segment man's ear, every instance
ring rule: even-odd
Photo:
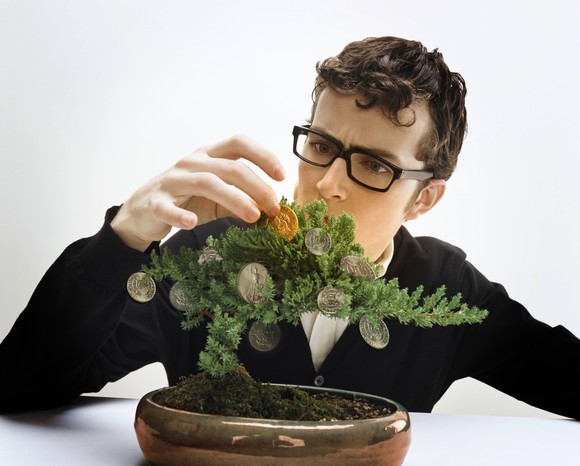
[[[432,179],[426,187],[422,189],[416,199],[408,209],[405,215],[405,220],[414,220],[432,209],[444,195],[446,188],[445,180],[441,179]]]

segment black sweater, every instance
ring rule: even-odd
[[[561,326],[551,327],[534,319],[524,307],[509,297],[502,286],[489,281],[470,264],[461,250],[437,239],[426,237],[413,238],[403,226],[394,238],[394,257],[383,280],[397,277],[401,286],[413,290],[422,284],[428,294],[444,283],[450,295],[460,292],[468,303],[489,310],[489,315],[483,324],[442,327],[423,329],[386,319],[390,334],[389,346],[381,350],[370,348],[360,336],[357,325],[349,325],[318,371],[313,366],[308,341],[301,326],[281,324],[282,336],[280,344],[270,352],[255,351],[244,336],[237,356],[255,378],[267,382],[313,385],[315,377],[325,386],[381,395],[399,402],[411,412],[429,412],[454,380],[472,377],[531,405],[564,416],[580,419],[580,340]],[[159,283],[153,300],[144,304],[134,302],[126,292],[127,277],[149,260],[149,254],[130,249],[117,237],[107,221],[96,235],[71,244],[49,269],[37,287],[29,303],[0,347],[0,412],[50,408],[67,403],[82,393],[98,391],[106,384],[150,363],[160,362],[164,365],[170,385],[195,370],[198,356],[205,343],[205,329],[201,328],[186,332],[180,328],[181,316],[168,301],[170,282]],[[163,246],[176,250],[183,245],[200,249],[208,235],[217,236],[235,221],[223,219],[172,236]],[[117,211],[111,208],[106,217],[111,218]]]

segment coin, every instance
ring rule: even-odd
[[[281,205],[281,211],[277,216],[268,218],[266,224],[272,226],[279,236],[283,237],[290,241],[294,238],[298,230],[298,219],[295,212],[289,206]]]
[[[129,295],[134,300],[141,303],[145,303],[151,300],[154,296],[156,292],[156,287],[155,282],[152,277],[143,272],[135,272],[128,278],[126,286]]]
[[[276,324],[266,324],[256,321],[251,326],[248,335],[249,342],[253,348],[261,352],[266,352],[271,351],[278,346],[281,339],[281,332],[280,327]]]
[[[359,332],[366,343],[371,347],[375,349],[383,349],[388,345],[390,337],[387,325],[381,318],[374,324],[368,316],[363,316],[359,322]]]
[[[171,304],[178,310],[183,312],[190,311],[195,307],[188,296],[187,296],[185,288],[186,284],[184,280],[173,284],[171,288],[170,287],[169,297]]]
[[[375,273],[372,267],[367,260],[360,256],[353,255],[349,255],[342,258],[340,262],[340,267],[342,268],[350,274],[356,277],[364,277],[372,280],[376,279]]]
[[[214,261],[220,261],[223,259],[222,258],[216,250],[207,246],[202,249],[202,253],[199,258],[198,260],[198,264],[201,265],[204,263]]]
[[[268,271],[265,266],[257,262],[253,262],[244,265],[237,274],[237,289],[242,299],[249,303],[257,303],[262,301],[264,297],[258,289],[262,287],[266,284],[268,276]]]
[[[344,303],[344,293],[340,289],[328,286],[319,293],[317,297],[317,303],[320,310],[327,314],[333,314],[340,310]]]
[[[332,244],[331,238],[329,234],[321,228],[316,227],[311,229],[306,233],[305,238],[305,244],[308,250],[313,254],[319,256],[327,253],[330,251]]]

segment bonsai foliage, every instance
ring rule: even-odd
[[[232,372],[239,365],[235,351],[250,320],[272,325],[284,321],[297,326],[300,322],[300,314],[308,312],[322,312],[333,318],[348,318],[350,323],[357,323],[362,318],[368,319],[371,325],[379,325],[383,319],[396,319],[402,323],[424,327],[479,323],[486,317],[488,312],[462,303],[460,294],[447,298],[444,285],[428,296],[423,296],[422,286],[411,292],[400,288],[396,278],[389,281],[373,279],[379,267],[368,262],[360,245],[354,242],[354,218],[345,214],[327,216],[327,205],[322,201],[314,201],[302,207],[283,198],[280,204],[293,211],[298,229],[288,236],[274,227],[273,221],[264,215],[254,227],[247,228],[231,227],[218,238],[209,237],[204,250],[181,249],[177,255],[165,248],[161,257],[153,252],[151,265],[143,269],[156,280],[169,278],[179,285],[182,299],[186,304],[180,307],[183,314],[182,329],[187,330],[205,323],[208,333],[205,349],[200,353],[199,368],[217,378]],[[251,295],[244,293],[240,280],[241,269],[250,264],[258,264],[256,270],[260,273]],[[328,250],[313,252],[306,239],[311,229],[324,236],[330,246]],[[344,257],[353,257],[362,259],[367,269],[373,271],[373,275],[353,273],[344,267]],[[332,311],[320,305],[320,295],[326,288],[341,294]]]

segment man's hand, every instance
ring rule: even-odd
[[[217,144],[199,149],[192,154],[179,160],[175,165],[140,188],[125,202],[111,223],[112,228],[127,245],[144,252],[153,241],[161,241],[175,227],[182,229],[191,229],[200,224],[225,216],[234,216],[251,223],[257,221],[261,210],[272,216],[279,213],[279,204],[275,191],[246,164],[239,159],[245,159],[261,169],[275,181],[282,181],[286,175],[278,158],[246,137],[236,136]]]

